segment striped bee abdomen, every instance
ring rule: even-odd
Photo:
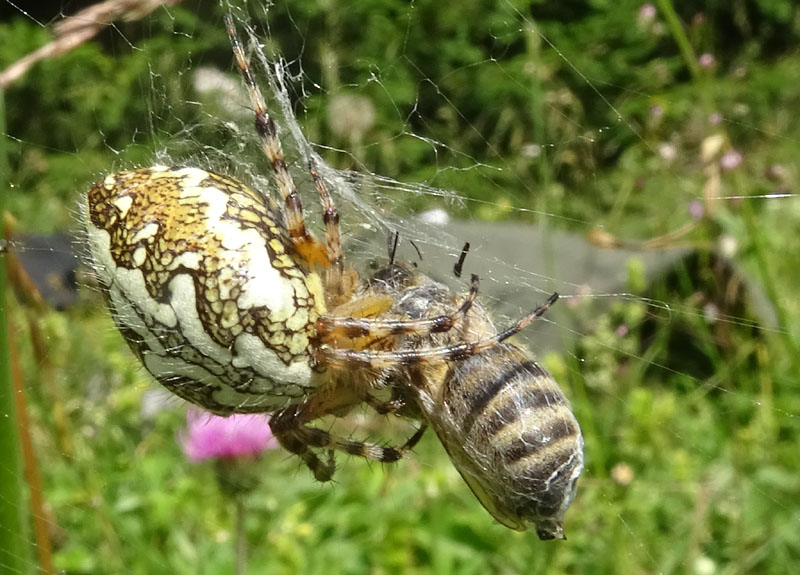
[[[529,355],[513,345],[503,344],[475,356],[451,365],[442,390],[439,418],[447,433],[442,433],[445,445],[459,470],[476,495],[499,522],[516,529],[524,529],[527,521],[535,523],[541,539],[563,538],[562,523],[564,513],[574,497],[577,479],[583,467],[583,441],[578,423],[557,383],[547,371],[532,360]]]

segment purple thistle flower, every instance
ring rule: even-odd
[[[266,450],[276,448],[277,442],[270,429],[268,416],[256,414],[239,414],[226,417],[216,416],[191,406],[187,412],[187,428],[179,434],[179,441],[184,454],[192,463],[212,459],[254,458]]]

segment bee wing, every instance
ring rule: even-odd
[[[441,434],[440,439],[454,466],[467,484],[474,495],[489,513],[501,524],[516,531],[527,531],[527,524],[519,518],[507,513],[502,509],[498,507],[490,490],[482,481],[478,473],[469,468],[475,459],[469,457],[459,443],[450,437],[445,437]]]

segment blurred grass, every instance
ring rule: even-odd
[[[320,486],[280,451],[263,460],[264,485],[249,499],[248,531],[252,573],[788,573],[800,559],[797,531],[800,511],[800,389],[797,384],[800,301],[795,295],[800,265],[800,203],[792,199],[709,201],[688,240],[698,252],[656,286],[644,287],[632,262],[628,290],[641,298],[621,299],[599,317],[587,297],[569,312],[585,321],[571,353],[544,358],[572,400],[586,436],[588,462],[578,498],[567,516],[568,543],[554,546],[494,525],[469,492],[433,437],[427,437],[410,460],[386,468],[343,457],[336,484]],[[301,1],[271,9],[269,46],[302,61],[304,74],[325,87],[297,105],[310,140],[353,151],[355,158],[329,153],[330,163],[455,189],[478,202],[448,207],[464,217],[525,219],[586,234],[596,226],[633,243],[661,236],[690,221],[687,209],[712,179],[700,150],[715,135],[744,155],[741,167],[719,174],[719,195],[796,194],[800,63],[797,7],[781,0],[706,3],[700,19],[686,1],[674,4],[695,53],[713,52],[716,64],[693,78],[660,16],[643,23],[638,2],[514,3],[371,2],[342,5]],[[184,422],[181,408],[152,414],[141,408],[145,392],[156,387],[136,363],[91,290],[84,290],[84,305],[41,318],[75,435],[72,456],[59,447],[49,398],[42,386],[31,385],[30,394],[60,570],[78,572],[225,573],[232,567],[233,509],[217,491],[212,468],[185,464],[174,438]],[[197,101],[189,72],[202,65],[230,68],[230,53],[216,8],[188,3],[138,23],[125,23],[61,59],[44,62],[9,91],[10,208],[30,231],[70,228],[78,192],[104,171],[150,162],[161,145],[187,144],[189,128],[225,138],[223,110],[208,119]],[[352,92],[369,99],[376,121],[360,142],[332,128],[327,113],[333,97]],[[24,18],[0,23],[0,63],[7,64],[44,42],[47,33]],[[764,287],[781,318],[777,328],[757,324],[740,274]],[[24,336],[20,353],[32,382],[41,368]],[[432,197],[398,198],[402,211],[432,207]],[[403,135],[409,132],[445,143],[444,147]],[[14,307],[11,320],[24,325],[23,311]],[[728,261],[717,256],[721,245],[730,252]],[[720,113],[721,123],[709,122],[709,112]]]

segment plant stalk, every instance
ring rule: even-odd
[[[234,497],[235,503],[235,534],[234,539],[236,563],[235,571],[236,575],[245,575],[247,568],[247,545],[245,525],[245,509],[244,496],[238,495]]]
[[[24,530],[26,513],[26,504],[23,494],[23,471],[12,380],[8,328],[7,298],[5,257],[0,254],[0,453],[2,457],[0,468],[0,524],[2,531],[0,538],[0,565],[6,573],[27,573],[31,563]],[[7,134],[6,136],[4,98],[0,89],[0,238],[4,238],[3,214],[9,192],[8,181],[9,172],[6,148]]]

